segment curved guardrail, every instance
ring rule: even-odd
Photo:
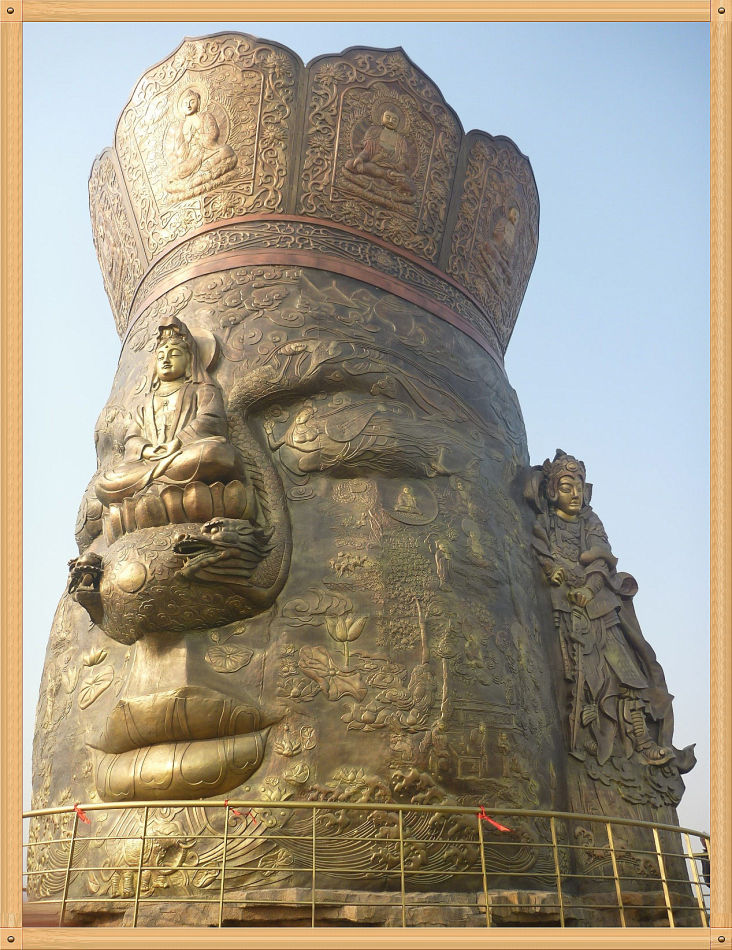
[[[422,871],[409,855],[423,847],[459,846],[471,859],[458,870],[446,863],[442,876],[451,882],[441,895],[444,908],[472,907],[487,927],[506,922],[506,913],[514,904],[506,901],[506,873],[494,856],[522,853],[526,870],[511,870],[508,877],[525,880],[526,892],[541,893],[540,907],[544,922],[561,926],[585,925],[634,926],[647,922],[657,926],[709,926],[709,834],[680,826],[595,815],[538,810],[452,806],[330,801],[269,801],[245,800],[165,801],[75,804],[29,811],[22,816],[26,821],[52,819],[57,836],[27,840],[27,890],[34,895],[43,876],[54,875],[58,896],[46,896],[27,906],[58,907],[58,926],[65,926],[76,906],[124,909],[123,924],[137,927],[141,907],[150,902],[208,905],[208,925],[223,926],[228,907],[241,904],[241,884],[234,896],[229,861],[235,846],[238,854],[237,874],[242,874],[241,849],[248,836],[274,840],[290,858],[267,866],[282,880],[307,878],[307,885],[282,889],[280,899],[272,889],[247,892],[247,902],[301,908],[309,906],[310,927],[323,924],[321,909],[334,906],[332,888],[324,888],[323,878],[363,874],[363,868],[341,863],[335,869],[328,855],[335,840],[341,854],[367,849],[390,858],[378,872],[383,885],[378,901],[358,900],[361,906],[378,904],[382,909],[384,926],[420,926],[420,908],[425,906],[425,883],[435,881],[434,871]],[[182,836],[156,832],[151,819],[162,810],[205,812],[210,833],[202,836],[217,841],[217,858],[195,869],[207,875],[207,890],[185,895],[149,894],[145,877],[161,869],[153,860],[153,850],[173,846]],[[137,842],[135,857],[117,865],[89,866],[77,858],[82,845],[114,841]],[[72,896],[94,872],[117,873],[124,884],[120,896]],[[97,827],[103,814],[121,810],[139,817],[140,832],[114,836]],[[298,815],[293,834],[283,820],[283,831],[265,827],[273,809],[289,818]],[[41,849],[53,845],[60,858],[52,869],[43,865]],[[544,830],[535,836],[515,833],[509,826],[518,821]],[[430,894],[429,907],[441,906],[439,895]],[[472,900],[463,901],[473,887]]]

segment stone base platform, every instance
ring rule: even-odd
[[[556,891],[496,890],[488,892],[488,914],[484,893],[429,892],[408,894],[405,899],[404,922],[407,927],[560,927],[560,917]],[[271,888],[254,891],[230,891],[224,904],[222,925],[226,927],[312,927],[312,894],[308,888]],[[403,927],[400,893],[316,889],[315,925],[321,927]],[[137,927],[217,927],[219,923],[219,902],[177,903],[166,901],[140,900]],[[67,905],[65,927],[106,927],[133,926],[133,904],[112,899],[103,905],[93,902]],[[607,893],[580,897],[564,894],[566,927],[619,927],[618,909],[603,907],[611,902]],[[660,894],[623,893],[626,926],[668,927],[668,917]],[[55,926],[58,920],[59,904],[28,902],[24,908],[24,926]],[[675,926],[699,926],[698,913],[676,912]]]

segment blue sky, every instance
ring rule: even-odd
[[[507,372],[522,404],[532,462],[539,463],[558,446],[584,459],[594,488],[593,506],[604,523],[621,567],[638,578],[636,611],[675,695],[676,745],[697,741],[698,767],[686,777],[687,793],[678,812],[683,825],[709,827],[709,481],[709,26],[703,23],[575,24],[521,23],[373,24],[219,23],[24,24],[24,431],[25,553],[24,770],[29,801],[30,754],[35,706],[50,623],[66,578],[66,561],[75,554],[73,528],[79,500],[95,468],[93,426],[111,388],[120,348],[92,245],[86,185],[93,158],[112,141],[117,119],[141,73],[173,51],[184,37],[234,29],[278,41],[293,48],[303,60],[356,45],[401,47],[436,83],[465,126],[511,137],[531,161],[542,204],[537,261],[506,358]]]

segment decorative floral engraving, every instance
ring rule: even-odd
[[[211,646],[206,654],[205,659],[217,671],[223,673],[237,672],[250,662],[254,651],[229,643]]]
[[[119,335],[123,336],[126,329],[130,306],[136,286],[143,274],[147,263],[136,238],[136,229],[127,207],[126,200],[114,153],[110,150],[105,150],[94,163],[89,182],[90,209],[94,244],[98,258],[106,292],[108,296]]]
[[[352,235],[335,228],[303,222],[280,220],[226,225],[181,243],[152,267],[141,284],[135,299],[141,304],[152,296],[158,286],[177,272],[193,264],[208,260],[216,255],[255,248],[270,249],[273,253],[295,251],[312,251],[321,255],[330,255],[333,270],[340,265],[356,264],[364,267],[364,278],[370,273],[395,278],[413,291],[418,291],[426,306],[430,298],[437,306],[449,308],[462,318],[498,357],[502,350],[496,331],[486,314],[463,292],[449,281],[392,250],[388,250],[372,243],[364,236]]]

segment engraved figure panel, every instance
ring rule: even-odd
[[[529,162],[508,139],[472,132],[464,140],[465,169],[446,267],[447,272],[456,277],[492,316],[504,351],[512,333],[537,252],[539,204],[535,183]]]
[[[283,211],[285,182],[291,160],[292,110],[300,61],[291,51],[238,34],[223,34],[198,40],[186,40],[172,56],[143,76],[119,122],[115,145],[135,211],[142,241],[150,258],[159,254],[170,242],[209,222],[255,211]]]
[[[226,143],[229,127],[229,117],[219,103],[213,102],[207,106],[202,104],[202,95],[198,88],[193,86],[183,92],[177,103],[179,118],[171,122],[166,130],[163,142],[163,152],[167,168],[162,185],[169,194],[181,200],[212,190],[216,181],[236,168],[237,157],[230,145]]]
[[[311,73],[304,133],[306,147],[298,205],[300,213],[324,217],[359,228],[435,262],[437,258],[444,230],[453,173],[462,132],[459,122],[431,82],[399,51],[350,50],[340,57],[320,57],[310,68]]]

